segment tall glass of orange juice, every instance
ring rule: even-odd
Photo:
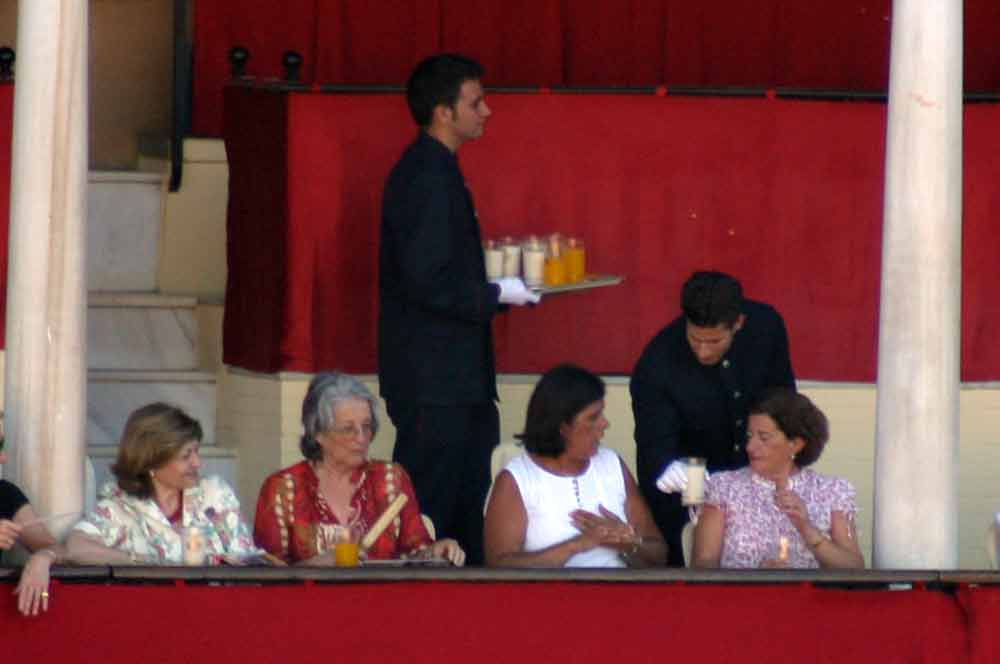
[[[557,233],[552,235],[548,238],[546,255],[544,267],[544,282],[546,286],[557,286],[567,283],[566,265],[561,236]]]
[[[568,283],[577,283],[583,281],[585,277],[585,249],[583,241],[578,238],[571,237],[567,241],[567,245],[565,253],[565,258],[567,279]]]
[[[349,526],[335,526],[332,533],[334,560],[335,567],[357,567],[360,563],[360,554],[359,547],[362,534],[360,528],[355,525]]]

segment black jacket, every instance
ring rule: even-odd
[[[671,563],[678,564],[679,531],[687,517],[676,495],[667,496],[655,488],[655,481],[666,465],[680,457],[691,456],[705,457],[710,471],[739,468],[747,464],[746,445],[748,408],[767,388],[783,386],[794,388],[794,377],[790,360],[787,334],[781,315],[767,304],[746,300],[743,309],[746,319],[720,363],[713,367],[699,364],[686,338],[686,320],[681,316],[659,332],[645,348],[632,374],[630,388],[635,424],[638,482],[659,526],[671,547]]]
[[[438,141],[421,131],[416,141],[409,146],[388,177],[383,196],[379,277],[380,304],[378,349],[380,391],[386,399],[440,405],[482,403],[496,399],[495,373],[491,321],[498,308],[499,287],[487,283],[479,225],[471,195],[466,186],[455,155]]]

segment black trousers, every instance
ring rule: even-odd
[[[490,462],[493,450],[499,443],[499,415],[494,402],[471,405],[430,405],[393,401],[387,403],[387,412],[398,432],[392,459],[403,466],[411,476],[421,510],[433,520],[438,538],[455,538],[466,552],[468,565],[484,564],[483,533],[483,516],[485,501],[491,482]]]

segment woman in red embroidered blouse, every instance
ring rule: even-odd
[[[369,559],[393,559],[409,556],[445,558],[456,565],[464,564],[465,554],[454,539],[433,541],[423,523],[410,478],[402,467],[394,463],[368,459],[369,446],[377,430],[376,399],[360,381],[344,373],[319,373],[310,384],[302,406],[303,435],[299,444],[305,460],[271,475],[265,480],[258,499],[254,535],[257,545],[288,563],[332,565],[335,530],[347,526],[367,531],[398,494],[407,494],[408,500],[402,511],[366,553]]]

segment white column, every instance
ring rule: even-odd
[[[85,317],[86,313],[85,238],[88,116],[87,71],[88,49],[88,3],[77,0],[32,0],[19,2],[13,143],[5,385],[7,437],[11,448],[10,478],[26,492],[39,514],[45,516],[82,509],[86,411]],[[58,532],[72,524],[65,520],[52,525]]]
[[[957,487],[959,424],[962,174],[962,0],[897,0],[893,3],[886,167],[879,344],[875,471],[874,567],[954,569],[958,564],[958,528]]]

